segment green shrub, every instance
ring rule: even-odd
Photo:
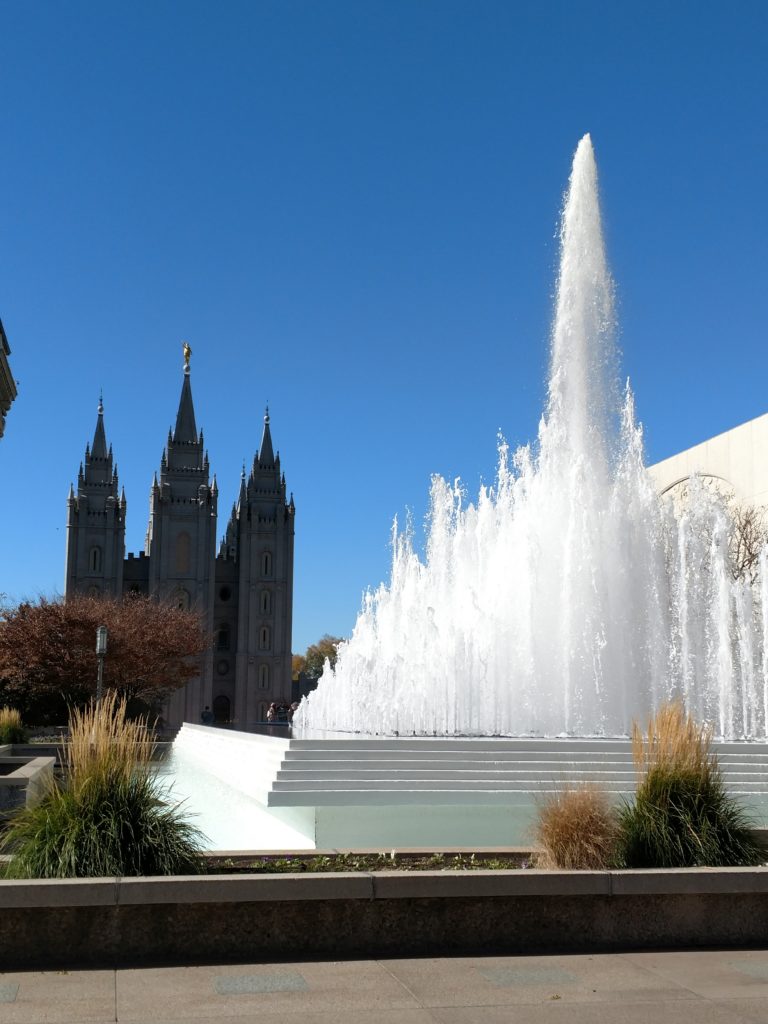
[[[619,814],[618,860],[628,868],[674,868],[698,866],[731,866],[756,864],[764,860],[764,853],[751,832],[749,818],[737,801],[726,792],[716,758],[710,753],[711,729],[697,725],[679,704],[670,704],[662,708],[649,722],[646,737],[635,724],[633,731],[633,750],[640,777],[634,800],[624,805]]]
[[[536,861],[539,867],[558,869],[598,870],[610,867],[614,863],[617,832],[616,812],[605,793],[594,785],[586,784],[555,793],[538,805],[534,834],[537,842],[543,851]]]
[[[26,730],[23,726],[21,716],[18,710],[6,706],[0,709],[0,745],[26,743],[28,735]]]
[[[112,696],[82,712],[74,712],[71,718],[66,777],[63,783],[53,783],[50,790],[36,806],[22,809],[12,818],[0,848],[13,856],[7,869],[7,877],[50,878],[186,874],[199,872],[202,835],[175,808],[162,805],[163,795],[150,764],[152,740],[145,723],[125,721],[125,704]]]

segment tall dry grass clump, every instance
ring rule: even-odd
[[[632,749],[635,768],[642,775],[647,775],[649,770],[673,770],[706,773],[716,766],[716,757],[710,752],[713,733],[711,725],[697,723],[680,702],[670,702],[665,704],[654,714],[649,717],[645,733],[637,722],[633,722],[632,733]]]
[[[0,709],[0,744],[24,743],[27,738],[27,732],[23,725],[21,716],[19,710],[5,706]]]
[[[67,749],[65,781],[53,783],[48,794],[34,807],[24,808],[13,817],[0,848],[13,856],[6,873],[11,877],[44,878],[156,875],[195,873],[201,868],[199,854],[203,837],[197,829],[184,819],[178,808],[164,805],[165,797],[150,763],[154,741],[145,721],[127,721],[124,702],[111,692],[102,702],[70,715],[70,742]]]
[[[565,789],[552,795],[538,806],[534,832],[536,841],[543,851],[538,861],[540,867],[553,869],[599,870],[610,867],[614,863],[617,832],[617,815],[606,794],[594,785],[586,784],[581,786]]]
[[[620,830],[619,839],[620,863],[635,868],[750,865],[762,862],[763,854],[751,831],[749,818],[739,804],[726,791],[716,758],[711,751],[712,731],[710,726],[698,724],[679,702],[663,705],[649,720],[644,733],[635,722],[632,737],[633,755],[639,778],[634,799],[622,808],[619,819]]]
[[[154,738],[145,719],[128,720],[125,714],[126,703],[113,691],[109,691],[99,704],[93,703],[82,709],[72,709],[69,720],[69,738],[65,760],[70,786],[92,785],[95,776],[127,779],[139,769],[147,769],[151,761],[154,745]]]

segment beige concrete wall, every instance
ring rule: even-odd
[[[649,471],[660,493],[671,491],[680,486],[694,473],[711,478],[714,484],[725,493],[731,493],[739,504],[768,506],[768,414],[765,414],[649,467]]]
[[[474,955],[616,951],[632,949],[763,948],[768,940],[768,868],[734,868],[600,872],[493,871],[360,873],[15,881],[0,880],[0,970],[148,965],[360,956]]]

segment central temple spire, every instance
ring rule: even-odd
[[[194,409],[191,388],[189,367],[187,363],[185,367],[182,388],[174,433],[172,439],[174,443],[193,443],[198,441]]]
[[[264,424],[263,433],[258,455],[258,463],[265,465],[272,465],[275,461],[271,436],[269,410],[267,405],[264,417]]]
[[[108,454],[105,433],[103,418],[104,409],[102,396],[100,393],[97,420],[91,452],[91,457],[102,458],[106,458]]]

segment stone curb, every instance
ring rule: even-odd
[[[454,871],[196,876],[156,878],[0,881],[0,971],[63,968],[103,968],[181,964],[379,957],[619,952],[633,949],[764,948],[768,942],[768,869],[744,868],[638,872]]]
[[[705,868],[699,869],[594,872],[584,871],[562,872],[534,870],[402,871],[196,876],[46,880],[0,880],[0,909],[174,904],[282,902],[360,900],[435,899],[505,897],[555,897],[760,894],[768,892],[768,868]]]

